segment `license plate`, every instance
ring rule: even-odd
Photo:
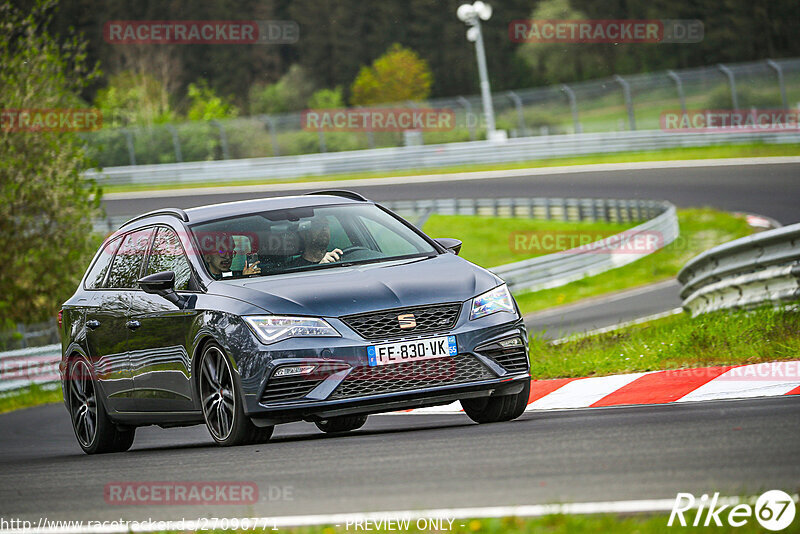
[[[440,358],[454,356],[458,353],[455,336],[445,336],[441,337],[429,338],[368,346],[367,349],[369,366],[379,366],[395,364],[406,362]]]

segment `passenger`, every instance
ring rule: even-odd
[[[236,254],[235,247],[235,243],[232,235],[226,233],[222,233],[214,239],[214,250],[204,250],[203,258],[212,277],[218,280],[224,277],[256,274],[260,274],[260,267],[258,261],[248,264],[246,259],[243,270],[239,271],[231,271],[233,258]]]

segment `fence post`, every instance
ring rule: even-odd
[[[409,101],[411,100],[405,102],[410,108],[414,109],[418,109],[418,104],[414,101]],[[420,129],[419,134],[420,144],[423,145],[425,144],[424,137],[424,129]]]
[[[737,93],[736,92],[735,78],[734,74],[731,69],[722,64],[718,64],[717,66],[720,71],[728,78],[730,87],[731,97],[733,107],[734,111],[739,109]]]
[[[635,119],[633,106],[629,83],[620,76],[618,75],[614,75],[614,80],[621,85],[623,92],[627,110],[629,121],[629,126],[631,131],[635,131],[636,129]]]
[[[466,116],[466,121],[469,132],[470,141],[475,141],[475,130],[471,118],[473,116],[471,103],[466,98],[462,96],[458,96],[457,101],[465,108]]]
[[[767,59],[767,64],[776,71],[778,79],[779,85],[783,108],[788,110],[788,102],[784,82],[783,71],[781,67],[778,63],[771,59]]]
[[[371,122],[370,120],[369,125],[369,126],[366,132],[367,135],[368,145],[370,149],[374,149],[375,145],[374,134],[371,128]],[[358,109],[363,109],[363,106],[357,105],[359,106],[355,106],[357,110]]]
[[[274,120],[271,116],[267,115],[263,115],[263,119],[267,124],[270,131],[273,149],[273,154],[275,157],[280,156],[280,150],[278,144],[277,135]]]
[[[170,123],[166,125],[172,136],[173,143],[175,154],[176,162],[181,163],[182,161],[182,155],[179,138],[178,137],[177,131],[174,126]]]
[[[126,139],[126,143],[129,155],[130,163],[133,167],[136,163],[135,153],[132,132],[126,128],[123,128],[122,131]]]
[[[687,115],[687,111],[684,92],[683,90],[682,81],[677,73],[672,70],[668,70],[667,74],[671,79],[675,81],[676,87],[680,102],[681,110],[684,116]]]
[[[525,126],[522,103],[518,95],[513,91],[508,91],[506,94],[513,102],[516,108],[518,119],[518,123],[519,133],[518,137],[525,137]]]
[[[573,90],[566,84],[562,84],[560,87],[562,91],[566,93],[568,97],[574,126],[574,133],[581,133],[581,127],[579,122],[578,111],[577,105],[576,96]]]
[[[326,142],[324,132],[321,126],[318,130],[320,153],[324,153],[327,152]]]
[[[210,124],[214,125],[218,128],[220,137],[221,148],[223,157],[226,160],[230,159],[230,155],[229,150],[227,139],[224,129],[221,123],[216,120],[211,120]]]

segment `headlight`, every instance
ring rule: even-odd
[[[493,289],[474,298],[470,315],[470,320],[474,320],[497,312],[504,311],[514,313],[516,312],[513,300],[507,288],[506,283]]]
[[[272,315],[268,316],[248,316],[243,318],[253,331],[264,344],[269,344],[293,337],[341,337],[340,333],[324,320],[319,318],[282,316]]]

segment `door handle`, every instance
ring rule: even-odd
[[[126,321],[126,325],[129,329],[133,330],[138,329],[141,325],[141,323],[137,320],[131,320],[127,322]]]
[[[87,320],[85,324],[89,329],[93,330],[99,327],[102,324],[97,320]]]

